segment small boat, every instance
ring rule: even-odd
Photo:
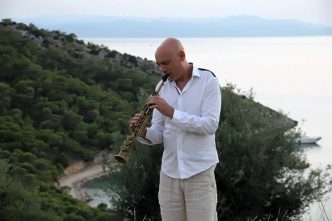
[[[302,136],[299,138],[295,140],[297,144],[298,142],[299,146],[301,144],[313,144],[320,140],[322,138],[320,137],[310,137],[305,135],[303,136]]]

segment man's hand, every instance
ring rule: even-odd
[[[139,122],[142,115],[141,113],[136,113],[132,119],[131,118],[130,124],[130,128],[133,128],[137,123],[138,125],[138,121]]]
[[[174,108],[169,105],[164,99],[158,96],[151,96],[149,97],[148,98],[148,104],[151,109],[155,108],[164,115],[170,118],[172,118],[174,113]]]

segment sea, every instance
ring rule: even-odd
[[[297,127],[304,134],[311,137],[321,137],[317,144],[302,147],[306,157],[312,168],[325,168],[328,164],[332,164],[332,36],[298,36],[296,37],[280,37],[198,38],[179,38],[185,47],[187,60],[202,68],[208,69],[214,72],[218,78],[221,86],[229,84],[235,85],[241,92],[248,93],[253,92],[256,101],[277,111],[280,111],[299,123]],[[107,47],[111,50],[115,50],[150,60],[154,60],[155,50],[164,39],[160,38],[83,38],[82,40]],[[314,203],[303,216],[302,221],[309,221],[332,220],[332,193],[328,193],[321,202]],[[91,188],[86,190],[94,196],[91,205],[95,206],[100,202],[108,201],[101,191]]]

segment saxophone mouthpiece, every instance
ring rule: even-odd
[[[168,79],[169,75],[170,74],[165,74],[162,78],[163,82],[164,82]]]

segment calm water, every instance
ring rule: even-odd
[[[187,53],[187,59],[201,67],[212,70],[218,77],[222,87],[228,83],[234,84],[241,90],[248,91],[252,88],[255,95],[255,100],[276,110],[284,112],[293,119],[299,122],[299,127],[309,136],[322,136],[317,146],[305,149],[306,155],[313,168],[322,167],[332,163],[332,66],[332,36],[323,37],[293,37],[259,38],[181,38]],[[105,39],[90,38],[83,40],[106,46],[111,49],[149,59],[154,61],[154,52],[163,39],[155,38],[133,38],[123,39],[109,38]],[[308,215],[304,216],[303,220],[322,220],[320,207],[314,205]],[[332,221],[332,199],[323,202],[329,218]],[[332,193],[326,197],[332,198]]]

